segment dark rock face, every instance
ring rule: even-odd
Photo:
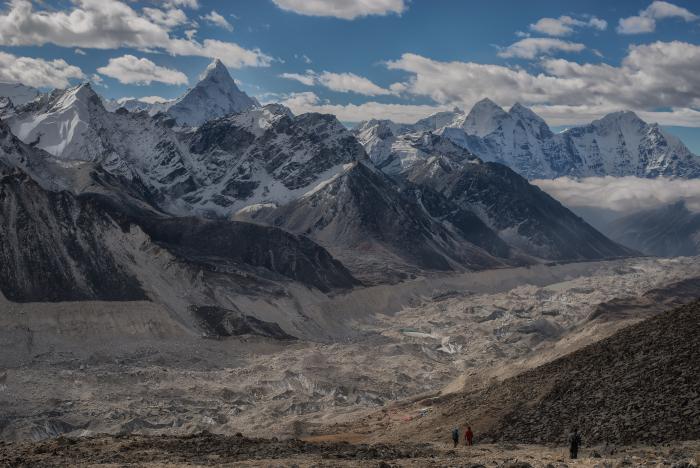
[[[207,335],[213,337],[223,337],[243,335],[255,335],[267,337],[279,340],[295,340],[296,338],[284,332],[278,324],[264,321],[243,314],[239,311],[234,311],[215,306],[192,306],[191,308],[193,315]]]
[[[350,288],[359,284],[342,264],[336,260],[324,249],[306,237],[294,235],[276,228],[240,222],[221,220],[208,220],[197,218],[140,218],[132,219],[156,242],[182,258],[195,262],[226,266],[226,262],[257,268],[262,275],[271,274],[273,279],[294,280],[326,292],[335,289]]]
[[[682,201],[674,204],[651,210],[647,210],[624,217],[611,223],[606,229],[610,237],[625,245],[650,255],[669,257],[678,256],[692,256],[700,254],[700,213],[692,213]]]
[[[357,163],[353,168],[312,194],[277,209],[259,211],[250,216],[255,221],[282,227],[290,231],[310,236],[329,249],[356,274],[371,281],[379,280],[378,275],[385,281],[392,278],[401,279],[401,272],[422,269],[441,271],[449,271],[462,267],[483,268],[497,266],[502,263],[433,219],[421,206],[412,195],[402,194],[399,188],[381,172],[363,163]]]
[[[111,217],[90,202],[78,199],[66,192],[47,192],[22,172],[0,165],[0,289],[9,300],[20,302],[41,301],[60,301],[98,299],[105,300],[138,300],[146,297],[139,282],[115,257],[108,243],[108,236],[120,237],[120,229]]]
[[[314,113],[293,116],[284,106],[270,105],[260,109],[255,109],[246,113],[208,122],[200,127],[190,138],[190,149],[197,161],[198,166],[208,168],[208,177],[215,183],[224,185],[222,195],[228,198],[231,204],[237,200],[248,200],[261,184],[270,183],[269,179],[280,182],[287,190],[294,190],[307,187],[326,171],[341,164],[346,164],[367,158],[364,149],[334,116]],[[258,121],[265,121],[261,129]]]
[[[233,264],[239,272],[246,271],[247,281],[257,278],[265,281],[294,281],[326,291],[350,288],[360,283],[325,250],[307,238],[293,235],[275,228],[221,220],[211,221],[194,218],[175,218],[154,210],[146,201],[154,197],[145,187],[114,175],[97,167],[89,173],[90,180],[104,193],[88,193],[78,196],[66,191],[47,190],[34,181],[24,170],[40,173],[45,170],[51,159],[43,151],[29,147],[15,138],[0,121],[0,289],[8,299],[15,301],[122,300],[146,300],[146,294],[133,273],[133,260],[125,252],[131,228],[141,229],[183,261],[227,272],[227,266]]]
[[[700,379],[700,360],[696,358],[700,343],[700,301],[658,315],[621,331],[606,339],[532,370],[506,380],[480,392],[466,395],[454,402],[456,408],[493,408],[498,420],[483,437],[488,440],[506,440],[527,443],[564,442],[572,426],[578,426],[585,445],[609,442],[617,444],[658,443],[679,440],[696,440],[700,435],[700,395],[696,386]]]
[[[512,245],[533,256],[551,260],[573,260],[618,257],[632,255],[633,251],[611,241],[551,197],[504,165],[496,163],[465,164],[462,168],[448,172],[443,170],[415,170],[407,175],[408,180],[420,185],[426,185],[443,194],[447,199],[463,208],[479,214],[482,219]]]

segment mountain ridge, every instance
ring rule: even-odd
[[[516,102],[507,112],[487,97],[476,103],[468,114],[457,108],[452,111],[440,112],[411,124],[398,125],[386,120],[382,124],[386,128],[380,141],[404,134],[430,131],[444,136],[488,162],[501,162],[529,179],[541,178],[603,176],[671,177],[694,178],[700,177],[700,158],[689,151],[681,140],[654,124],[648,124],[630,111],[614,112],[588,124],[570,128],[560,133],[553,133],[543,119],[526,106]],[[379,121],[364,121],[357,125],[355,133],[370,153],[383,146],[382,142],[364,137],[371,126],[379,125]]]

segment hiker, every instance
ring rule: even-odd
[[[453,447],[456,448],[458,444],[459,440],[459,430],[456,426],[454,429],[453,427],[452,433]]]
[[[578,450],[581,443],[581,437],[578,432],[577,428],[573,428],[569,436],[570,451],[570,455],[571,459],[576,459],[578,454]]]
[[[473,445],[472,440],[473,442],[473,433],[470,426],[467,426],[464,436],[466,446],[471,446]]]

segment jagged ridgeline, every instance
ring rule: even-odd
[[[359,124],[355,132],[374,161],[386,159],[400,141],[400,135],[429,131],[441,135],[486,161],[503,163],[528,179],[553,178],[564,176],[580,177],[595,176],[679,177],[690,178],[700,177],[700,158],[689,151],[681,141],[656,124],[648,124],[630,111],[612,113],[587,125],[570,128],[560,133],[553,133],[544,120],[527,107],[516,103],[507,112],[489,99],[482,99],[467,113],[459,109],[439,113],[409,125],[402,125],[387,121],[370,120]]]
[[[31,301],[91,299],[124,300],[171,297],[147,279],[154,275],[167,279],[167,284],[194,284],[180,304],[169,304],[192,324],[191,306],[237,310],[226,291],[245,296],[294,297],[295,284],[326,294],[370,284],[400,281],[427,274],[476,270],[551,261],[587,260],[628,256],[636,253],[612,242],[507,166],[483,160],[446,133],[459,113],[438,115],[409,127],[383,122],[366,123],[351,133],[332,115],[312,114],[294,115],[282,105],[262,106],[238,89],[222,62],[214,61],[203,74],[201,80],[180,99],[148,105],[102,100],[88,84],[33,96],[31,90],[15,88],[3,108],[1,160],[3,164],[3,292],[10,300]],[[466,118],[460,127],[479,135],[514,118],[538,123],[538,135],[548,135],[546,125],[520,105],[506,113],[485,100]],[[299,321],[284,332],[299,333]]]

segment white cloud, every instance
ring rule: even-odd
[[[163,103],[172,101],[172,99],[169,99],[158,96],[144,96],[146,97],[142,97],[138,98],[138,100],[146,103],[152,104],[159,103]]]
[[[346,122],[358,122],[372,118],[381,119],[389,119],[399,123],[412,123],[430,114],[448,109],[442,106],[393,104],[389,104],[374,102],[367,102],[360,104],[351,104],[341,105],[322,101],[312,92],[304,92],[302,93],[295,93],[284,98],[280,102],[288,107],[296,114],[311,112],[327,113],[336,115],[339,120]]]
[[[320,84],[334,91],[341,92],[352,92],[368,96],[392,94],[389,90],[382,88],[366,78],[352,73],[333,73],[325,71],[318,76],[318,80]]]
[[[392,13],[400,14],[405,11],[406,5],[404,0],[272,0],[281,9],[303,15],[312,16],[333,17],[350,20],[360,17],[372,15],[386,15]]]
[[[143,58],[138,58],[132,55],[126,55],[109,59],[109,64],[96,70],[102,74],[117,79],[120,83],[127,84],[150,84],[155,81],[173,85],[186,85],[188,82],[187,76],[183,73],[177,70],[159,66],[150,60]]]
[[[295,80],[307,86],[320,85],[337,92],[347,93],[350,92],[368,96],[385,95],[393,94],[393,91],[380,87],[368,79],[357,75],[353,73],[334,73],[325,71],[320,74],[308,69],[305,74],[289,73],[284,73],[280,75],[283,78]]]
[[[632,16],[632,17],[620,19],[619,24],[616,30],[622,34],[638,34],[652,32],[655,30],[656,22],[653,18],[642,16]]]
[[[289,73],[284,73],[279,76],[283,78],[297,81],[307,86],[313,86],[316,82],[316,75],[312,73],[307,72],[307,74]]]
[[[564,36],[572,34],[576,28],[588,27],[604,31],[607,27],[607,22],[594,16],[589,17],[584,20],[574,18],[570,16],[565,15],[557,18],[542,18],[535,23],[529,26],[531,30],[552,36]]]
[[[72,0],[72,8],[66,11],[49,9],[36,10],[30,0],[12,0],[8,9],[0,13],[0,45],[16,46],[53,44],[63,47],[110,49],[129,47],[141,50],[162,50],[173,55],[184,55],[220,58],[227,66],[238,68],[245,66],[268,66],[273,59],[257,49],[246,49],[234,43],[210,39],[199,42],[189,38],[178,38],[171,35],[170,17],[166,11],[162,11],[163,22],[154,22],[155,9],[148,9],[141,14],[124,2],[116,0]]]
[[[294,54],[294,58],[298,60],[300,60],[307,64],[311,64],[312,62],[312,60],[305,54]]]
[[[0,51],[0,81],[11,82],[16,82],[35,87],[41,87],[64,88],[70,86],[69,79],[84,79],[85,75],[80,68],[69,64],[62,59],[46,60],[38,58],[24,57],[18,57],[14,55]]]
[[[656,0],[648,7],[644,10],[640,11],[638,15],[620,19],[617,29],[617,32],[621,34],[637,34],[653,32],[655,30],[657,20],[669,18],[680,18],[687,22],[696,21],[699,17],[686,9],[665,1]]]
[[[96,73],[91,75],[90,80],[92,82],[95,84],[102,86],[104,86],[103,82],[103,78],[98,74],[97,75]]]
[[[74,51],[75,54],[78,55],[86,55],[86,52],[79,48],[76,48]]]
[[[165,0],[165,7],[181,7],[194,9],[198,9],[199,5],[198,0]]]
[[[188,22],[188,19],[186,15],[182,10],[173,8],[163,10],[155,8],[149,8],[147,7],[143,9],[144,14],[153,22],[168,28],[172,28]]]
[[[220,27],[229,31],[233,31],[233,26],[224,17],[214,10],[213,9],[210,13],[201,17],[204,20],[212,24]]]
[[[631,177],[623,177],[619,178],[607,176],[578,179],[562,178],[550,180],[534,180],[533,183],[565,205],[573,209],[582,208],[593,208],[621,213],[629,213],[664,206],[684,199],[689,209],[700,212],[700,180],[674,179],[659,178],[655,179],[650,179]]]
[[[388,62],[388,68],[407,72],[411,75],[403,84],[403,93],[429,98],[441,105],[468,108],[485,96],[507,106],[520,102],[531,106],[553,125],[566,125],[585,122],[609,112],[622,109],[634,110],[646,119],[668,125],[682,123],[700,126],[698,111],[700,107],[700,46],[674,41],[632,46],[619,66],[604,64],[582,64],[562,59],[546,59],[540,62],[543,71],[536,73],[520,68],[469,62],[442,62],[414,54],[404,54],[399,60]],[[668,112],[653,112],[662,109],[674,109]]]
[[[512,44],[499,52],[498,55],[505,58],[510,58],[515,57],[519,58],[532,59],[544,54],[549,54],[554,51],[573,52],[579,52],[585,49],[584,45],[580,43],[576,43],[553,38],[525,38]]]
[[[662,111],[652,112],[638,111],[639,117],[650,123],[658,123],[662,125],[692,127],[700,128],[700,111],[692,109],[673,108],[669,111]]]

